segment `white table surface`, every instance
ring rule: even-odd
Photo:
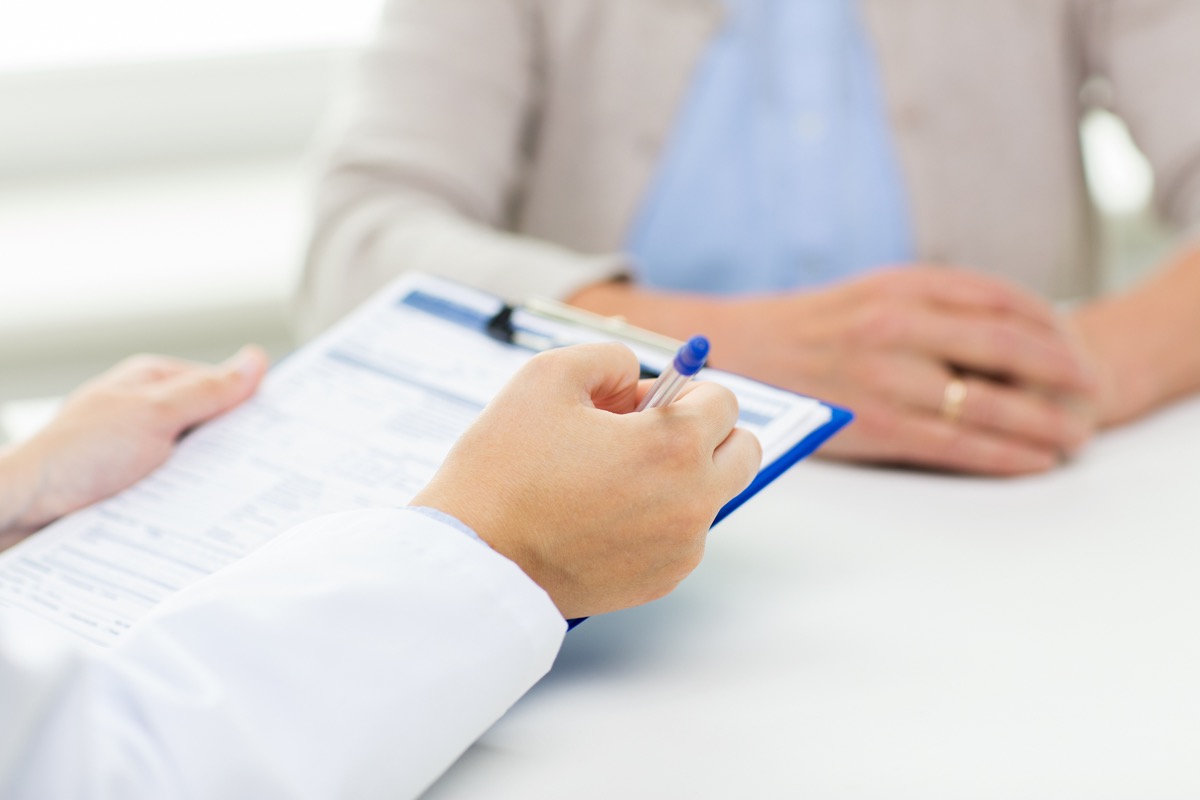
[[[811,462],[800,465],[713,531],[705,564],[674,595],[650,606],[591,620],[571,634],[554,670],[428,792],[428,798],[956,798],[1200,798],[1200,402],[1190,401],[1133,426],[1103,435],[1074,463],[1050,475],[1020,480],[970,479]]]

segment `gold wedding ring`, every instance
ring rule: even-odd
[[[944,391],[940,412],[943,419],[950,423],[957,423],[961,418],[963,413],[967,391],[966,385],[963,379],[959,377],[953,377],[947,384]]]

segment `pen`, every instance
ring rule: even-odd
[[[672,361],[660,375],[637,408],[638,411],[665,406],[672,402],[692,377],[700,371],[708,355],[710,347],[708,340],[702,336],[694,336],[679,349]]]

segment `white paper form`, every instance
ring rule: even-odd
[[[131,489],[53,524],[0,557],[0,603],[31,610],[92,642],[107,646],[168,595],[239,559],[290,527],[324,514],[361,508],[403,506],[432,476],[453,443],[514,372],[533,355],[528,351],[492,340],[481,329],[502,304],[497,298],[427,276],[412,275],[402,278],[329,333],[275,367],[251,402],[187,436],[167,464]],[[768,463],[807,432],[828,422],[828,410],[815,401],[708,370],[700,376],[730,385],[743,404],[742,425],[762,438]],[[638,353],[650,367],[665,364],[664,354]]]

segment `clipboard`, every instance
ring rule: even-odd
[[[518,305],[479,292],[482,296],[491,297],[496,306],[493,313],[485,313],[473,302],[455,308],[436,296],[436,286],[453,282],[422,276],[434,293],[416,286],[401,302],[478,330],[494,341],[533,352],[577,344],[616,341],[626,344],[639,356],[643,378],[654,378],[679,349],[682,341],[632,325],[621,317],[607,317],[541,297],[533,297]],[[850,409],[806,397],[825,411],[828,417],[821,424],[806,430],[783,450],[772,454],[749,487],[722,507],[714,521],[714,526],[797,463],[813,453],[854,419]],[[799,398],[804,396],[744,377],[705,368],[696,378],[701,381],[720,374],[751,385]]]
[[[395,280],[336,326],[276,365],[249,402],[188,434],[165,465],[126,491],[56,522],[0,556],[0,603],[25,608],[95,644],[111,645],[158,604],[187,585],[242,558],[286,530],[328,513],[406,505],[431,478],[457,439],[513,374],[540,349],[587,342],[622,341],[635,351],[646,373],[654,374],[672,358],[679,343],[617,320],[590,316],[541,299],[513,307],[494,295],[438,278],[412,273]],[[850,412],[746,378],[706,367],[697,378],[720,382],[739,396],[740,425],[757,434],[764,447],[764,466],[751,485],[719,512],[720,521],[850,421]]]

